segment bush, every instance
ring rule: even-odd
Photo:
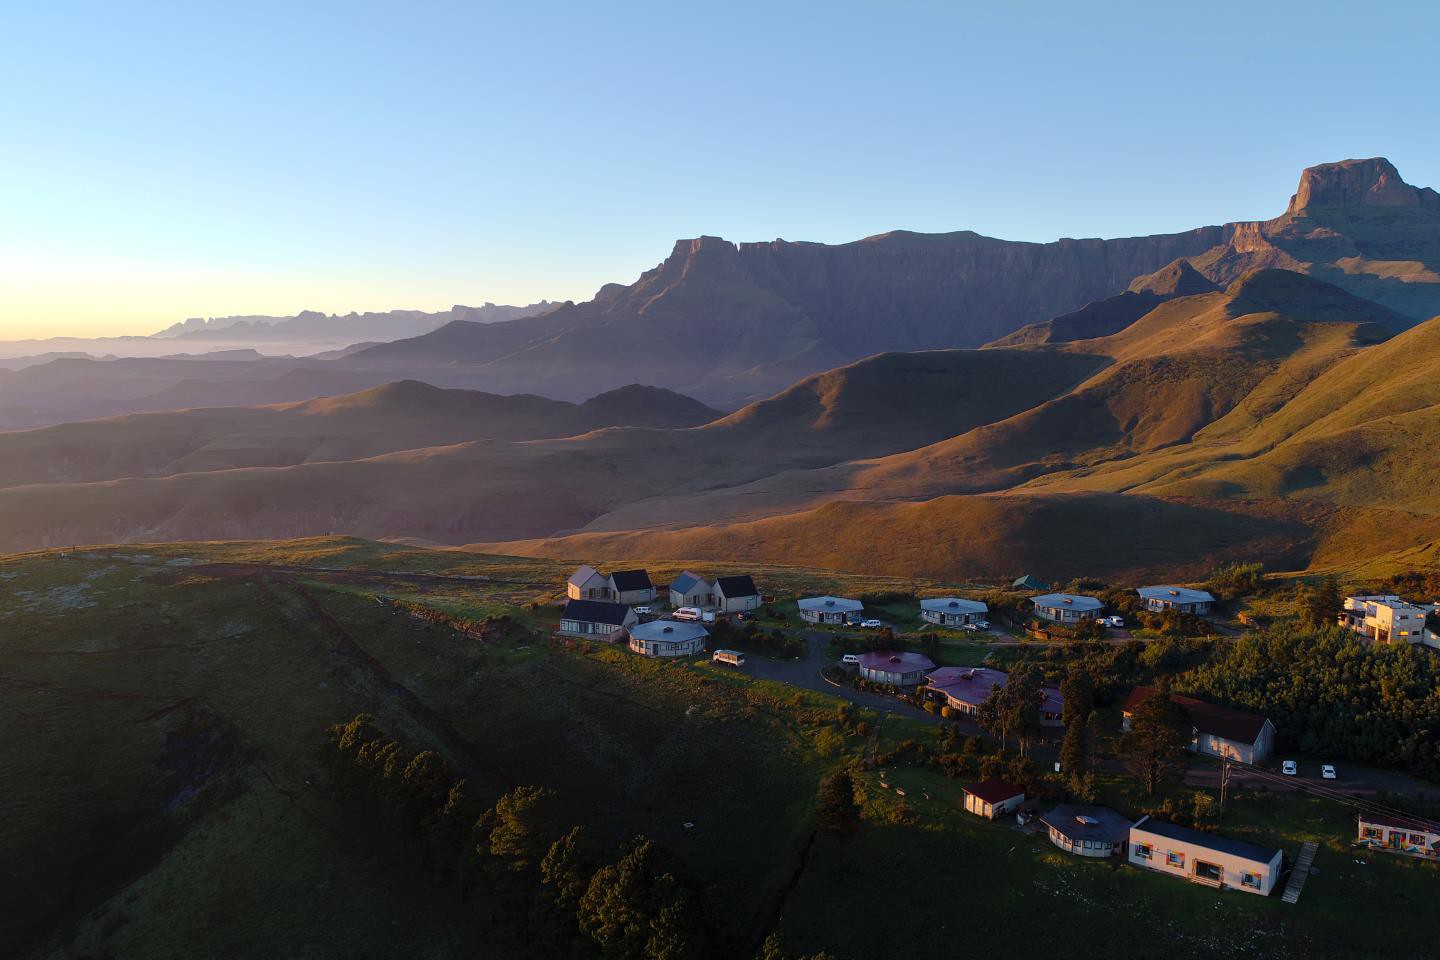
[[[1262,563],[1233,563],[1215,568],[1211,573],[1205,588],[1220,600],[1229,600],[1262,592],[1265,582]]]
[[[868,606],[880,606],[916,600],[916,594],[913,590],[909,591],[893,591],[864,592],[857,597],[859,601]]]

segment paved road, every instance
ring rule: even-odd
[[[881,710],[897,715],[938,722],[939,718],[889,696],[855,690],[847,686],[838,686],[827,681],[821,674],[822,668],[830,662],[828,646],[832,635],[822,631],[800,630],[795,635],[805,641],[805,655],[797,660],[783,661],[753,656],[747,658],[746,673],[756,677],[833,695],[864,707]]]

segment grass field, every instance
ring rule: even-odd
[[[909,790],[904,811],[864,773],[865,825],[843,850],[824,836],[807,847],[817,781],[846,759],[911,738],[934,742],[934,724],[866,714],[874,737],[845,734],[833,721],[838,701],[696,662],[655,663],[613,648],[567,649],[542,639],[554,608],[525,606],[554,596],[568,566],[550,561],[430,552],[348,539],[273,544],[187,544],[0,558],[0,772],[7,787],[0,825],[0,857],[27,868],[0,873],[0,956],[518,957],[482,890],[463,905],[392,855],[377,856],[324,789],[319,750],[328,725],[365,710],[405,744],[437,749],[485,796],[528,782],[556,789],[568,816],[612,846],[642,831],[678,854],[730,919],[733,956],[745,956],[776,923],[794,947],[878,960],[936,948],[936,934],[972,950],[1082,957],[1123,942],[1125,956],[1368,957],[1371,930],[1382,930],[1388,956],[1420,956],[1430,943],[1415,910],[1440,880],[1435,866],[1348,853],[1343,809],[1271,796],[1243,796],[1232,805],[1225,831],[1292,847],[1313,834],[1327,843],[1298,908],[1071,859],[1034,840],[960,812],[960,783],[918,766],[892,770],[891,780]],[[483,644],[375,601],[376,594],[408,599],[470,618],[506,613],[542,630],[533,637]],[[805,589],[860,592],[867,582],[823,581],[812,571],[762,571],[756,579]],[[946,662],[979,662],[985,644],[942,646]],[[1119,779],[1101,786],[1117,805],[1137,802]]]

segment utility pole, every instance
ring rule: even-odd
[[[1232,768],[1232,762],[1227,758],[1223,762],[1220,780],[1220,812],[1223,815],[1228,794],[1228,788],[1231,776]]]

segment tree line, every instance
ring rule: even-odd
[[[1406,644],[1371,644],[1339,626],[1307,627],[1297,624],[1285,624],[1245,635],[1209,662],[1175,681],[1189,693],[1265,714],[1275,725],[1280,738],[1308,753],[1403,767],[1431,779],[1440,778],[1440,669],[1429,652]]]
[[[330,728],[325,753],[335,797],[375,830],[373,841],[394,856],[411,858],[435,886],[453,889],[462,905],[482,887],[491,896],[491,922],[508,928],[529,958],[644,960],[697,960],[748,953],[736,938],[750,932],[727,928],[716,906],[673,855],[647,836],[637,836],[606,854],[586,824],[567,823],[558,794],[542,786],[519,785],[487,805],[435,750],[409,751],[379,727],[371,715],[362,714]],[[765,960],[796,960],[773,935],[760,950]]]
[[[482,884],[503,910],[528,957],[614,957],[626,960],[690,960],[710,956],[718,945],[713,927],[701,909],[699,892],[675,859],[651,839],[639,835],[609,857],[601,856],[584,825],[565,825],[555,792],[530,785],[516,787],[486,806],[433,749],[410,753],[377,726],[372,716],[362,714],[330,728],[328,752],[333,786],[339,799],[375,825],[392,852],[412,853],[434,884],[456,888],[462,903]]]

